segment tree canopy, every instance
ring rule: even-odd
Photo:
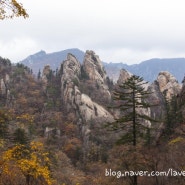
[[[10,18],[22,16],[25,18],[29,17],[28,16],[28,15],[22,4],[17,2],[16,0],[0,0],[0,20],[7,19],[5,18]]]
[[[143,78],[139,77],[140,76],[133,75],[116,89],[114,92],[114,99],[117,103],[114,107],[120,109],[122,115],[114,122],[109,125],[113,130],[128,130],[128,132],[123,135],[119,141],[119,142],[123,143],[128,143],[133,142],[131,143],[135,146],[137,142],[137,137],[142,134],[143,127],[144,128],[149,128],[149,125],[145,126],[148,121],[152,121],[154,120],[150,117],[151,116],[146,114],[148,110],[151,106],[146,100],[149,95],[152,94],[148,91],[144,89],[146,88],[144,87],[147,82],[144,81]]]

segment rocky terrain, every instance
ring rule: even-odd
[[[111,91],[108,86],[106,81],[107,77],[102,65],[101,61],[97,55],[92,51],[86,51],[83,62],[81,65],[74,55],[68,54],[67,59],[63,62],[62,67],[61,88],[62,98],[69,112],[74,111],[78,123],[83,125],[83,132],[86,133],[90,132],[90,127],[89,122],[98,123],[100,124],[108,121],[113,120],[114,116],[118,115],[119,113],[108,112],[110,111],[105,104],[99,104],[103,98],[106,103],[110,102],[111,96]],[[165,98],[170,100],[173,96],[177,96],[181,90],[181,85],[177,81],[174,76],[167,72],[160,72],[156,80],[152,84],[148,84],[144,87],[153,93],[149,97],[148,102],[157,105],[147,110],[139,110],[145,114],[151,116],[159,121],[156,123],[147,123],[154,131],[153,135],[155,135],[157,140],[156,132],[161,133],[164,128],[164,123],[161,118],[165,115]],[[126,81],[132,74],[123,69],[122,69],[117,83],[120,84]],[[94,93],[88,91],[85,87],[91,88],[91,90]]]
[[[89,122],[101,124],[114,119],[114,114],[108,110],[108,105],[111,101],[112,97],[112,91],[108,84],[108,77],[101,61],[98,55],[96,55],[94,51],[86,51],[83,60],[82,65],[73,54],[68,54],[66,60],[61,64],[61,68],[59,69],[61,77],[61,83],[60,88],[62,101],[67,111],[68,112],[73,113],[76,121],[80,126],[83,135],[90,133],[90,127]],[[165,97],[169,100],[174,96],[180,95],[181,90],[181,86],[178,82],[173,75],[166,71],[164,71],[159,73],[157,79],[152,84],[148,84],[145,88],[152,92],[153,92],[149,98],[149,102],[153,104],[160,105],[156,108],[151,106],[151,110],[147,110],[146,114],[151,115],[155,118],[160,120],[165,113]],[[0,91],[2,96],[9,96],[10,89],[8,84],[10,80],[9,74],[5,74],[0,80]],[[47,81],[52,72],[52,68],[48,65],[46,65],[43,70],[42,75],[43,89],[47,89]],[[121,69],[119,77],[117,83],[120,84],[127,80],[132,74],[124,69]],[[163,128],[161,120],[160,123],[150,126],[156,128]]]
[[[121,69],[119,75],[118,79],[114,84],[109,78],[98,55],[93,51],[88,51],[85,52],[81,63],[74,54],[69,53],[56,71],[49,65],[45,65],[42,72],[37,77],[33,76],[31,69],[21,64],[12,65],[10,61],[0,58],[0,124],[5,122],[9,125],[5,127],[0,126],[0,141],[6,142],[6,145],[0,145],[0,153],[4,156],[4,151],[8,150],[18,142],[23,142],[38,141],[44,144],[46,148],[49,152],[52,163],[52,175],[56,180],[57,185],[62,183],[69,184],[74,184],[78,182],[83,185],[94,185],[95,180],[99,184],[110,184],[115,185],[115,181],[110,178],[104,179],[105,168],[113,167],[117,169],[128,165],[132,167],[133,158],[139,157],[139,161],[147,169],[152,170],[151,166],[156,166],[156,161],[160,164],[157,169],[160,170],[169,165],[177,168],[179,164],[183,163],[182,159],[184,143],[185,97],[185,82],[181,85],[172,74],[166,71],[161,71],[153,82],[144,85],[143,88],[151,93],[145,102],[154,105],[147,109],[139,108],[137,110],[140,114],[152,117],[155,121],[144,121],[140,124],[150,129],[150,145],[145,146],[142,142],[137,148],[138,152],[136,155],[134,152],[126,153],[133,149],[131,145],[116,146],[115,144],[120,135],[117,131],[111,132],[104,127],[109,123],[115,121],[115,118],[119,118],[123,112],[121,110],[110,107],[115,103],[113,99],[113,93],[115,88],[130,78],[133,74],[125,69]],[[172,152],[175,157],[175,161],[169,156]],[[116,184],[123,184],[122,181],[116,180]],[[149,181],[141,179],[144,185]],[[126,133],[128,129],[123,129],[122,133]],[[147,134],[143,129],[142,134]],[[123,182],[129,182],[128,178]],[[156,179],[152,179],[154,185]]]

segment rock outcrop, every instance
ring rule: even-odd
[[[0,89],[1,95],[5,95],[6,93],[6,88],[5,83],[3,79],[1,79],[0,82]]]
[[[8,74],[5,74],[3,78],[0,79],[0,94],[3,95],[7,95],[8,89],[9,91],[8,85],[9,87],[10,78]]]
[[[66,107],[68,112],[75,112],[76,116],[78,122],[82,128],[83,135],[90,133],[90,125],[89,127],[90,122],[93,122],[94,124],[99,123],[105,123],[105,122],[113,120],[113,116],[104,108],[100,105],[92,100],[87,94],[82,93],[79,87],[80,80],[81,76],[81,68],[80,64],[74,56],[68,53],[67,60],[63,61],[62,68],[61,89],[63,101]],[[100,78],[99,73],[98,75],[95,71],[91,73],[90,77],[96,80],[101,80],[104,78]],[[91,69],[86,66],[88,69],[85,70]]]
[[[153,126],[153,130],[152,134],[154,137],[155,138],[154,141],[158,142],[160,138],[160,137],[163,132],[165,128],[165,123],[159,120],[164,120],[164,119],[166,115],[166,100],[171,100],[173,96],[179,96],[180,92],[181,92],[182,86],[181,86],[173,75],[166,71],[163,71],[159,73],[159,74],[156,81],[150,85],[149,89],[152,93],[149,98],[149,102],[156,106],[151,107],[151,114],[153,118],[157,120],[158,121],[151,126]]]
[[[151,94],[149,95],[147,101],[152,105],[150,108],[150,116],[157,122],[152,122],[151,129],[151,136],[153,139],[153,141],[152,142],[156,144],[159,140],[160,137],[163,132],[165,126],[163,120],[166,113],[165,100],[165,99],[159,88],[158,82],[156,81],[153,82],[153,83],[149,85],[148,90]]]
[[[119,85],[120,85],[125,82],[128,78],[130,78],[133,74],[124,69],[122,69],[121,68],[119,77],[117,83]]]
[[[120,110],[112,110],[111,109],[112,113],[108,112],[92,95],[91,93],[96,94],[93,96],[99,96],[108,100],[111,100],[111,95],[107,83],[107,77],[100,60],[98,56],[92,51],[87,51],[84,57],[84,61],[82,65],[80,63],[73,54],[68,54],[67,59],[63,63],[60,70],[62,75],[61,80],[61,91],[63,103],[66,108],[67,112],[73,112],[75,115],[76,121],[81,129],[82,135],[86,138],[91,134],[91,128],[92,124],[98,126],[102,123],[111,122],[114,120],[114,117],[120,117]],[[152,93],[151,94],[146,101],[151,104],[156,106],[146,109],[140,108],[136,110],[142,114],[143,114],[153,118],[157,120],[164,118],[165,112],[165,102],[164,95],[166,92],[166,97],[170,99],[173,95],[177,95],[180,91],[181,87],[176,80],[170,73],[166,72],[161,72],[157,79],[154,83],[145,85],[144,88]],[[142,124],[152,129],[151,135],[155,138],[155,141],[157,141],[161,134],[164,128],[164,123],[160,122],[153,122],[142,120]],[[125,82],[132,74],[122,68],[117,84],[119,85]],[[99,88],[95,89],[96,85]]]
[[[169,100],[175,95],[179,94],[181,90],[182,86],[181,86],[173,75],[166,71],[161,71],[163,72],[160,72],[157,78],[157,83],[158,81],[160,91],[165,95],[168,100]]]
[[[10,78],[9,74],[5,73],[7,74],[4,74],[0,80],[0,96],[3,97],[3,100],[6,106],[7,106],[9,105],[11,100],[10,93]]]
[[[124,69],[121,69],[120,71],[120,75],[118,80],[117,83],[119,85],[120,85],[126,82],[133,74]],[[143,108],[137,108],[137,110],[136,111],[140,114],[146,115],[150,117],[151,116],[151,112],[150,108],[145,109]],[[146,120],[142,120],[142,124],[148,127],[151,127],[151,122]],[[149,87],[149,85],[148,84],[144,84],[143,86],[147,91]]]
[[[75,98],[76,94],[75,90],[77,86],[79,81],[80,69],[80,64],[77,60],[72,54],[68,54],[67,59],[68,60],[65,60],[61,66],[62,75],[61,82],[61,89],[62,97],[63,101],[66,106],[67,110],[68,111],[76,109],[77,111],[77,108],[75,102]]]
[[[100,60],[98,55],[97,55],[92,51],[86,51],[83,63],[84,69],[91,80],[94,80],[101,84],[104,83],[106,76],[105,72],[103,68],[103,66]]]
[[[44,67],[41,78],[43,83],[43,90],[46,94],[47,85],[48,83],[48,79],[51,73],[51,69],[49,64],[45,66]]]
[[[111,95],[109,91],[109,89],[107,83],[107,76],[102,64],[101,60],[100,60],[98,55],[96,55],[94,51],[86,51],[84,58],[83,65],[83,69],[86,74],[93,85],[94,84],[97,88],[100,96],[106,100],[104,101],[110,101],[111,99]]]
[[[42,78],[43,82],[47,84],[49,75],[51,71],[50,65],[49,64],[45,66],[42,73]]]

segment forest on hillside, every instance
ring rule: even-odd
[[[49,69],[47,75],[43,77],[43,73],[39,72],[37,76],[32,74],[32,70],[22,64],[12,64],[9,59],[0,58],[0,78],[1,82],[0,93],[0,185],[112,185],[185,185],[185,119],[184,115],[185,109],[185,99],[183,87],[181,92],[178,96],[174,96],[171,100],[165,99],[165,93],[163,94],[164,100],[165,114],[161,116],[160,120],[151,118],[142,113],[137,113],[138,108],[147,108],[151,106],[162,106],[158,104],[152,105],[151,102],[145,102],[144,99],[152,93],[147,91],[141,86],[142,78],[135,76],[120,85],[113,84],[109,78],[105,79],[111,93],[111,102],[103,98],[100,94],[101,87],[97,83],[95,86],[81,66],[81,73],[80,80],[74,78],[73,83],[74,87],[78,87],[82,92],[90,95],[94,101],[101,105],[107,110],[111,109],[113,113],[115,108],[120,111],[118,118],[113,122],[98,124],[91,120],[89,123],[91,131],[87,138],[83,135],[81,126],[77,120],[75,113],[68,110],[66,105],[61,95],[63,90],[61,86],[61,79],[64,73],[64,64],[61,68],[54,71]],[[163,128],[159,129],[160,135],[156,141],[152,131],[145,125],[139,124],[138,120],[149,120],[154,124],[158,121],[162,120],[164,124]],[[129,172],[161,172],[167,172],[170,170],[171,174],[167,176],[154,175],[156,176],[140,175],[120,176],[120,173]],[[95,113],[99,115],[99,109],[95,108]],[[136,92],[134,96],[131,92],[130,88]]]

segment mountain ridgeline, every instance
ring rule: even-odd
[[[29,176],[32,184],[38,184],[57,185],[66,184],[93,185],[97,184],[114,185],[120,185],[124,184],[133,185],[131,177],[118,178],[111,176],[105,178],[105,169],[121,170],[125,171],[130,170],[140,171],[144,169],[148,171],[162,171],[169,168],[178,169],[184,165],[185,129],[185,79],[181,85],[174,76],[167,71],[160,71],[153,82],[148,84],[142,83],[141,89],[147,92],[142,99],[139,92],[137,95],[137,101],[140,106],[140,101],[145,105],[151,104],[153,106],[147,108],[138,106],[135,110],[140,117],[137,127],[138,146],[134,148],[126,141],[133,139],[126,133],[131,133],[130,120],[124,125],[120,125],[122,129],[119,132],[114,125],[115,121],[131,109],[130,103],[128,109],[119,109],[119,101],[115,101],[115,89],[131,78],[133,74],[125,69],[119,70],[118,80],[114,83],[108,76],[105,64],[104,67],[99,57],[94,51],[87,51],[76,57],[74,51],[79,52],[79,50],[74,49],[72,54],[65,51],[65,58],[57,57],[62,53],[47,54],[43,51],[29,57],[23,62],[36,67],[31,69],[23,64],[13,64],[7,59],[0,58],[0,156],[2,156],[0,166],[2,170],[0,181],[2,185],[7,185],[7,180],[10,185],[18,184],[22,185],[29,184],[26,180],[25,175]],[[138,177],[138,185],[175,184],[184,185],[184,177],[165,178],[156,176],[157,177]],[[47,152],[47,164],[43,163],[43,155],[42,144]],[[32,72],[37,67],[43,69],[36,77]],[[115,145],[120,137],[127,142],[121,145]],[[53,178],[53,183],[45,183],[49,176]],[[129,91],[125,91],[128,96],[122,103],[128,98],[133,98]],[[58,60],[58,66],[54,65],[54,58]],[[107,125],[113,124],[112,131]],[[41,63],[42,65],[38,67],[36,63]],[[145,120],[146,117],[150,117],[150,120]],[[24,147],[19,151],[19,146]],[[34,155],[34,159],[29,157]],[[110,66],[115,64],[107,64]],[[122,68],[122,64],[118,67]]]
[[[177,58],[161,59],[155,58],[157,59],[152,59],[145,61],[144,61],[139,64],[128,65],[123,63],[116,63],[116,60],[115,62],[107,63],[109,61],[103,62],[103,65],[106,71],[108,76],[115,82],[117,81],[119,77],[119,73],[121,69],[125,69],[133,74],[135,74],[143,77],[146,81],[153,82],[157,77],[160,71],[167,71],[174,75],[180,84],[182,81],[184,76],[185,62],[185,58]],[[75,49],[69,49],[58,52],[51,53],[47,54],[45,51],[41,51],[35,54],[29,56],[25,59],[21,61],[20,62],[32,69],[34,74],[38,73],[39,69],[42,71],[45,65],[49,64],[52,70],[56,70],[56,68],[59,68],[61,63],[66,59],[68,53],[72,54],[77,58],[80,63],[82,64],[85,53],[82,51],[78,49],[74,48]]]

